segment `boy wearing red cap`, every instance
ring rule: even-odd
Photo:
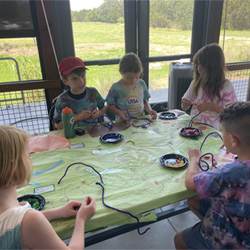
[[[95,122],[96,119],[106,113],[106,108],[104,105],[104,100],[97,90],[92,87],[86,87],[86,72],[87,68],[81,59],[76,57],[69,57],[63,59],[60,64],[59,69],[62,79],[63,83],[69,87],[69,89],[61,94],[58,98],[55,106],[54,117],[54,123],[56,129],[63,129],[62,116],[62,110],[66,107],[71,108],[74,114],[74,118],[75,126],[88,126]]]

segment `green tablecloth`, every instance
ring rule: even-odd
[[[164,168],[160,164],[159,159],[163,154],[172,153],[182,154],[188,158],[187,152],[189,147],[199,147],[208,133],[216,130],[208,127],[203,128],[203,135],[197,139],[186,138],[179,135],[179,129],[187,126],[190,120],[189,115],[183,115],[174,120],[164,120],[158,119],[147,129],[130,127],[120,132],[125,138],[117,144],[104,144],[100,142],[99,137],[92,137],[88,134],[70,139],[71,145],[84,143],[85,147],[75,148],[66,148],[31,154],[34,175],[31,184],[17,191],[19,195],[33,193],[34,188],[55,184],[55,191],[42,194],[46,200],[45,209],[52,209],[63,205],[70,200],[78,200],[83,201],[84,197],[91,196],[97,200],[97,208],[95,216],[86,224],[86,231],[95,230],[109,226],[136,222],[136,220],[125,214],[106,208],[102,203],[102,188],[94,183],[100,182],[99,176],[90,168],[79,164],[71,167],[65,177],[59,185],[57,183],[71,163],[82,162],[92,166],[101,173],[105,186],[105,202],[109,205],[129,212],[136,216],[140,217],[140,221],[148,221],[157,219],[155,215],[141,216],[141,213],[157,208],[194,196],[195,192],[187,190],[184,183],[185,174],[186,170],[172,170]],[[70,237],[74,227],[75,218],[51,221],[51,224],[62,239]],[[218,153],[222,142],[220,138],[211,136],[203,146],[203,153],[210,152],[214,154]]]

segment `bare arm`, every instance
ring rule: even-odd
[[[38,211],[32,209],[26,213],[23,219],[21,226],[21,240],[23,248],[24,249],[68,249],[66,245],[64,243],[59,237],[43,214]]]
[[[59,123],[55,123],[54,125],[57,130],[58,128],[58,130],[63,128],[63,123],[61,120]]]
[[[81,248],[84,248],[85,241],[84,240],[85,223],[90,220],[91,217],[95,214],[96,208],[96,200],[91,197],[86,197],[84,201],[77,214],[75,226],[71,240],[69,244],[69,248],[72,249],[79,249],[79,246],[84,246]]]
[[[186,98],[182,98],[181,102],[181,106],[183,110],[188,110],[190,107],[192,103],[192,101]]]
[[[82,202],[76,201],[70,201],[63,206],[59,208],[55,209],[48,210],[42,211],[41,212],[47,219],[49,221],[59,218],[67,218],[72,216],[76,216],[77,214],[77,212],[81,206]]]
[[[76,114],[74,114],[74,122],[77,122],[91,118],[91,111],[87,110],[83,110],[85,111],[82,111]],[[61,120],[59,123],[55,123],[55,128],[58,129],[63,129],[63,123]]]
[[[90,117],[91,119],[91,111],[89,110],[85,110],[83,111],[82,111],[76,114],[74,114],[74,122],[77,122],[89,119]]]
[[[102,116],[106,113],[107,107],[108,106],[104,106],[102,109],[98,110],[97,109],[92,111],[92,115],[91,113],[92,116],[92,119],[96,119],[101,116]]]
[[[145,99],[144,104],[144,109],[151,115],[152,119],[156,119],[157,117],[157,112],[153,110],[152,109],[147,99],[146,101]]]
[[[199,149],[198,148],[194,148],[194,149],[189,148],[188,153],[189,154],[190,162],[188,168],[186,172],[185,180],[185,184],[187,188],[188,189],[192,190],[196,190],[195,185],[193,179],[193,177],[199,173],[199,159],[201,154]]]
[[[108,104],[108,108],[112,113],[117,114],[118,114],[123,121],[128,121],[128,119],[129,118],[125,117],[125,114],[128,112],[125,110],[121,110],[115,107],[115,105],[112,105]]]
[[[75,226],[73,234],[68,248],[65,244],[58,236],[52,227],[49,222],[41,212],[35,210],[31,210],[26,213],[23,220],[21,227],[21,237],[22,245],[24,249],[84,249],[84,225],[95,213],[96,204],[94,199],[90,197],[87,197],[82,204],[77,213]]]
[[[220,113],[224,107],[222,107],[214,103],[210,102],[211,103],[201,103],[197,104],[197,107],[200,112],[208,111],[209,110],[213,111],[217,113]]]

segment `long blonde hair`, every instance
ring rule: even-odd
[[[28,150],[27,152],[29,136],[26,132],[14,127],[6,125],[0,125],[0,188],[6,188],[26,184],[30,181],[32,172],[30,158],[29,160]]]
[[[205,46],[202,48],[195,54],[193,59],[194,63],[194,83],[192,91],[195,96],[197,96],[199,87],[208,95],[211,100],[216,96],[221,100],[220,91],[224,84],[225,80],[225,76],[226,70],[224,53],[218,44],[213,43]],[[199,65],[204,68],[204,75],[201,76],[198,70]]]

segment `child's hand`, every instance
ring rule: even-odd
[[[89,196],[87,196],[79,209],[78,213],[77,214],[77,218],[80,218],[84,220],[84,224],[85,223],[90,220],[91,216],[92,218],[96,211],[96,203],[95,199]]]
[[[189,148],[188,150],[188,154],[191,161],[192,157],[194,159],[199,159],[201,155],[201,152],[199,148]]]
[[[127,111],[125,110],[119,110],[119,113],[118,114],[123,121],[128,121],[129,119],[124,115],[127,114]]]
[[[185,110],[189,109],[190,105],[191,107],[192,101],[186,98],[182,98],[181,103],[182,108]]]
[[[150,110],[149,113],[151,115],[152,119],[156,119],[157,117],[157,112],[153,110]]]
[[[100,110],[94,109],[96,110],[93,110],[91,115],[93,120],[97,119],[101,114]]]
[[[214,160],[213,158],[213,164],[215,167],[218,163],[215,158]]]
[[[90,117],[91,119],[91,111],[87,110],[86,110],[79,112],[80,113],[74,115],[74,118],[75,122],[76,122],[89,119]]]
[[[214,103],[210,102],[206,103],[198,103],[197,105],[197,109],[201,112],[210,111],[208,110],[213,111],[219,113],[220,113],[223,108],[223,107],[220,106]]]
[[[197,106],[198,111],[200,112],[204,112],[210,110],[211,110],[212,103],[198,103]]]
[[[69,202],[63,206],[59,208],[58,209],[58,214],[60,214],[60,218],[67,218],[72,216],[76,216],[78,211],[82,204],[82,202],[76,201],[71,201]]]

